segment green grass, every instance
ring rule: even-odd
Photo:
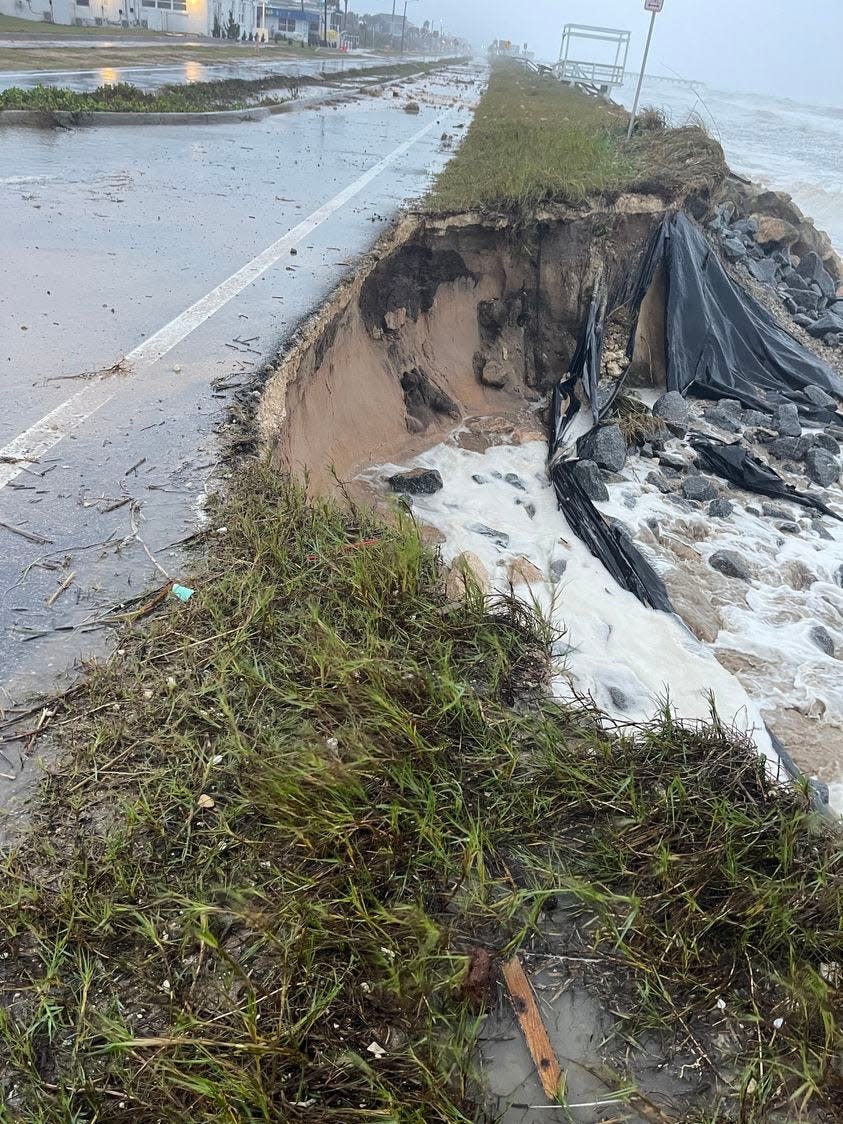
[[[289,83],[293,97],[300,86],[336,84],[339,88],[349,80],[403,78],[427,74],[448,63],[407,63],[371,68],[348,68],[340,75],[290,77],[288,81],[283,74],[274,74],[258,79],[227,79],[219,81],[164,85],[154,92],[147,92],[127,83],[104,85],[90,92],[78,92],[61,87],[38,85],[30,89],[13,87],[0,92],[0,111],[7,109],[22,109],[42,111],[46,113],[61,111],[76,113],[105,112],[205,112],[243,109],[257,104],[270,105],[289,100],[290,95],[260,97],[265,91],[283,89]]]
[[[731,1106],[752,1122],[776,1104],[825,1103],[839,1039],[836,1002],[841,943],[841,853],[835,833],[813,813],[802,789],[771,791],[759,757],[720,726],[684,729],[669,716],[624,737],[586,706],[561,708],[544,697],[551,635],[529,609],[509,599],[490,610],[475,591],[458,606],[444,600],[439,565],[407,517],[388,525],[363,510],[313,500],[263,466],[244,466],[232,496],[215,512],[208,561],[191,582],[197,592],[186,607],[175,601],[124,640],[124,653],[91,676],[59,713],[63,758],[33,808],[33,826],[0,870],[0,1119],[30,1124],[128,1119],[134,1122],[428,1122],[464,1124],[476,1119],[472,1081],[478,1020],[464,989],[468,953],[479,944],[503,955],[532,929],[551,895],[579,902],[609,978],[615,972],[629,1026],[688,1027],[702,1037],[715,1012],[726,1049],[704,1040],[732,1081]]]
[[[595,196],[612,197],[626,191],[646,190],[669,196],[684,190],[699,190],[726,174],[722,149],[700,129],[650,130],[626,142],[628,115],[622,108],[560,83],[553,78],[536,76],[513,64],[499,64],[492,68],[489,83],[461,148],[436,181],[426,206],[433,211],[507,210],[528,211],[541,203],[556,202],[578,205]]]

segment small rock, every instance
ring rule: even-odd
[[[758,230],[758,223],[756,219],[752,218],[747,218],[738,220],[732,224],[731,229],[736,235],[743,236],[754,237]]]
[[[509,543],[509,535],[505,532],[492,528],[479,522],[472,522],[467,525],[467,529],[472,532],[481,535],[490,539],[502,548],[506,548]]]
[[[811,448],[805,456],[805,462],[807,475],[815,483],[823,487],[828,487],[837,482],[840,472],[838,464],[833,455],[824,448]]]
[[[778,268],[777,263],[770,259],[766,258],[759,261],[748,261],[747,266],[749,273],[758,281],[765,284],[774,284],[777,278]]]
[[[797,408],[793,403],[787,403],[777,407],[773,419],[773,424],[780,436],[796,438],[800,436],[802,431]]]
[[[679,391],[668,391],[659,398],[653,406],[652,411],[654,416],[662,419],[667,425],[670,430],[683,437],[687,430],[689,421],[689,409],[686,401]]]
[[[743,242],[738,238],[727,233],[722,239],[722,245],[725,256],[730,260],[738,260],[747,256],[747,250]]]
[[[810,335],[819,338],[827,337],[830,333],[838,333],[843,332],[843,318],[831,312],[825,312],[809,325],[807,329]]]
[[[807,314],[798,311],[793,317],[794,323],[803,328],[808,329],[812,327],[814,322]]]
[[[627,450],[625,441],[617,424],[594,428],[577,441],[577,451],[580,459],[592,461],[600,467],[617,472],[623,468],[626,461]]]
[[[555,559],[551,561],[549,569],[551,581],[555,584],[559,582],[565,573],[569,562],[565,559]]]
[[[612,705],[617,709],[623,712],[628,712],[631,708],[631,703],[620,689],[613,685],[609,685],[608,690]]]
[[[420,113],[420,104],[412,99],[404,104],[403,108],[406,113],[415,115]]]
[[[393,310],[387,311],[384,316],[384,325],[387,330],[395,332],[399,330],[407,322],[407,309],[404,307]]]
[[[770,425],[770,420],[769,416],[757,410],[749,409],[744,412],[741,419],[743,426],[753,428],[764,427]]]
[[[661,492],[665,494],[669,494],[673,492],[676,486],[673,482],[669,481],[659,472],[650,472],[646,478],[646,482],[652,484]]]
[[[731,398],[722,398],[717,401],[717,408],[736,417],[740,415],[743,408],[742,404],[739,400]]]
[[[734,508],[732,503],[728,500],[724,498],[718,498],[711,501],[708,509],[708,513],[711,517],[718,518],[729,518],[733,512]]]
[[[605,501],[609,499],[609,493],[596,462],[589,460],[579,460],[574,467],[574,476],[580,484],[588,497],[596,501]]]
[[[779,572],[782,582],[795,590],[802,591],[809,590],[817,579],[816,575],[801,560],[792,559],[783,564]]]
[[[503,389],[509,384],[509,374],[501,362],[496,359],[490,359],[485,362],[480,370],[479,375],[480,382],[487,387],[494,389]]]
[[[762,503],[762,512],[764,516],[774,519],[791,520],[790,512],[780,507],[766,503]]]
[[[512,560],[507,567],[507,575],[512,585],[525,584],[531,585],[545,581],[544,575],[527,557],[522,555]]]
[[[750,570],[744,559],[736,551],[720,549],[712,553],[708,560],[710,566],[726,576],[749,582],[752,578]]]
[[[682,481],[681,488],[682,492],[686,499],[700,502],[712,500],[716,497],[716,491],[711,482],[701,475],[689,475]]]
[[[810,438],[802,436],[797,438],[789,437],[780,437],[770,442],[767,447],[769,452],[779,460],[802,460],[811,446]]]
[[[483,561],[474,553],[470,551],[463,551],[455,557],[447,570],[445,582],[446,595],[450,601],[461,601],[465,596],[466,590],[475,584],[482,592],[487,593],[490,588],[489,576]]]
[[[516,473],[511,472],[504,475],[504,480],[513,487],[521,491],[527,491],[525,486]]]
[[[818,254],[813,251],[810,251],[801,258],[799,265],[796,268],[796,272],[810,282],[816,284],[824,297],[829,300],[834,300],[836,293],[836,286]]]
[[[814,532],[821,538],[828,541],[833,541],[833,537],[826,528],[820,519],[815,519],[811,521],[811,526]]]
[[[530,520],[534,518],[536,513],[536,508],[534,504],[530,502],[526,502],[520,499],[516,499],[516,504],[523,507]]]
[[[393,475],[388,481],[393,491],[398,492],[405,492],[411,495],[424,494],[434,494],[443,488],[443,480],[438,470],[420,467]]]
[[[476,483],[480,485],[486,484],[488,482],[486,477],[480,474],[472,474],[472,480]]]
[[[799,534],[801,529],[798,523],[790,521],[785,521],[777,524],[777,529],[783,533],[794,534]]]
[[[822,448],[834,455],[840,455],[841,447],[838,441],[830,434],[826,432],[821,432],[811,436],[810,439],[814,447]]]
[[[731,413],[724,411],[717,406],[707,408],[703,412],[703,416],[708,423],[718,428],[731,432],[739,432],[741,427],[739,422]]]
[[[843,587],[843,564],[841,564],[835,573],[834,578],[835,582],[838,586]]]
[[[835,647],[833,638],[826,628],[821,625],[814,625],[810,630],[810,640],[825,654],[829,656],[833,656]]]
[[[821,387],[817,387],[812,383],[803,390],[805,397],[816,406],[827,406],[833,408],[837,405],[837,400]]]

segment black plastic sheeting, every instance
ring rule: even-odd
[[[702,466],[743,489],[770,497],[786,500],[817,511],[837,519],[843,518],[815,497],[788,484],[771,468],[739,444],[730,444],[705,436],[692,436],[690,442]]]
[[[559,461],[550,467],[550,477],[555,489],[559,505],[571,528],[589,549],[603,564],[620,586],[630,591],[647,606],[666,612],[674,612],[664,585],[657,573],[623,529],[603,516],[583,489],[575,474],[573,461]]]
[[[556,493],[558,504],[571,528],[589,549],[603,564],[619,585],[635,594],[643,603],[658,610],[673,612],[667,592],[659,576],[622,528],[603,517],[584,490],[574,472],[575,462],[561,459],[561,450],[565,432],[581,407],[576,388],[582,384],[588,396],[595,425],[610,402],[600,407],[598,388],[602,356],[604,307],[597,291],[591,302],[585,327],[572,360],[568,377],[554,387],[551,405],[551,429],[549,473]]]
[[[664,269],[666,286],[666,331],[667,389],[693,393],[701,397],[738,399],[745,407],[771,411],[764,392],[770,391],[796,402],[803,413],[819,420],[832,420],[833,414],[811,405],[799,392],[810,384],[843,398],[843,380],[825,363],[798,342],[776,320],[773,315],[727,276],[718,256],[694,222],[681,212],[666,219],[652,238],[640,271],[632,301],[633,322],[637,321],[640,306],[661,265]],[[631,358],[634,340],[634,328],[627,349]]]

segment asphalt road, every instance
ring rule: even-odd
[[[191,61],[161,65],[128,65],[123,67],[105,66],[92,69],[23,70],[0,72],[0,90],[11,88],[31,88],[37,85],[55,86],[83,92],[105,85],[128,82],[143,90],[152,91],[166,84],[217,81],[230,78],[253,79],[276,73],[284,75],[341,77],[345,71],[354,68],[372,68],[419,60],[422,56],[359,56],[340,54],[333,58],[316,57],[312,59],[282,58],[268,61],[255,54],[249,55],[244,48],[244,58],[218,63]]]
[[[220,445],[215,434],[227,402],[352,266],[406,199],[420,195],[445,159],[440,134],[470,120],[469,107],[442,107],[460,93],[437,79],[407,87],[423,104],[419,116],[402,113],[399,99],[365,97],[337,108],[312,109],[237,126],[171,126],[39,131],[8,128],[0,131],[0,205],[3,215],[4,266],[0,281],[0,315],[6,328],[0,354],[5,404],[0,423],[0,704],[9,707],[27,694],[60,684],[79,658],[106,651],[113,635],[101,620],[115,605],[183,575],[183,540],[203,526],[203,502],[219,480]],[[19,777],[14,748],[1,745],[0,776]]]

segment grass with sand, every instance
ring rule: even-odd
[[[254,465],[213,517],[227,528],[194,578],[196,595],[126,638],[124,653],[91,675],[60,712],[62,757],[33,808],[33,826],[0,869],[0,1031],[5,1119],[25,1122],[109,1120],[158,1121],[468,1121],[475,1118],[475,1045],[481,1023],[465,978],[473,948],[506,954],[538,926],[544,904],[561,895],[589,920],[589,946],[625,976],[625,1033],[683,1025],[696,1037],[715,1011],[720,1035],[728,1040],[730,1098],[750,1121],[774,1104],[823,1104],[839,1044],[836,1016],[843,858],[835,834],[799,788],[771,791],[762,760],[718,724],[690,730],[665,715],[648,727],[621,734],[586,705],[560,707],[545,696],[551,635],[529,608],[507,598],[490,608],[475,590],[456,605],[444,599],[440,568],[407,516],[388,524],[354,507],[313,500],[266,468]]]

